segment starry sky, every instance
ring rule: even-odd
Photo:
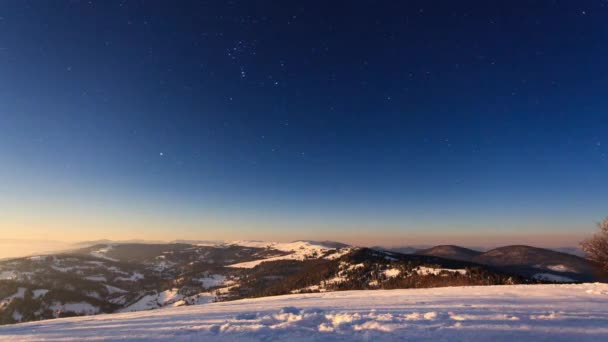
[[[608,214],[608,2],[604,1],[330,1],[6,1],[0,2],[0,231],[2,238],[68,240],[105,238],[122,239],[329,239],[366,244],[386,243],[511,241],[525,243],[569,243],[594,230],[594,224]]]

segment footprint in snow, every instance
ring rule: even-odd
[[[301,310],[295,307],[291,306],[287,307],[285,307],[281,309],[280,313],[283,314],[290,314],[299,315],[301,312]]]
[[[238,320],[254,320],[257,318],[257,314],[255,313],[243,313],[235,316],[235,319]]]

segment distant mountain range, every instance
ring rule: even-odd
[[[413,253],[424,255],[430,255],[455,260],[468,261],[472,262],[474,258],[484,253],[478,251],[466,248],[453,245],[440,245],[431,248],[420,250]]]
[[[521,245],[507,246],[493,249],[483,252],[452,245],[442,245],[416,252],[418,254],[435,256],[449,259],[473,262],[479,264],[497,267],[526,276],[532,276],[537,273],[535,269],[542,269],[560,272],[558,275],[546,274],[545,277],[556,278],[553,276],[567,277],[584,281],[588,281],[593,280],[593,276],[597,271],[596,267],[587,260],[578,256],[547,249]],[[588,277],[582,279],[581,275],[587,275]]]
[[[366,289],[418,288],[463,285],[495,285],[506,284],[596,281],[606,279],[591,262],[579,257],[551,250],[526,246],[506,246],[483,252],[457,246],[445,245],[414,251],[402,249],[393,250],[353,247],[337,242],[297,241],[289,243],[280,243],[257,241],[237,241],[217,244],[212,241],[181,241],[177,243],[143,243],[103,241],[92,245],[85,243],[72,251],[0,261],[0,323],[4,324],[58,317],[114,312],[135,311],[281,294]],[[396,251],[414,252],[408,254]]]
[[[402,246],[394,247],[374,246],[369,248],[378,250],[395,252],[407,254],[412,254],[429,249],[434,248],[431,246]],[[568,254],[570,254],[581,257],[585,257],[585,252],[579,247],[557,247],[555,248],[545,248],[547,249]],[[454,246],[456,247],[464,248],[476,252],[486,252],[497,247],[488,248],[478,247],[466,247]],[[435,247],[448,246],[452,246],[454,245],[440,245]]]

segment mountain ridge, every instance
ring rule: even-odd
[[[0,323],[10,323],[66,316],[141,310],[295,293],[323,292],[349,290],[416,288],[469,285],[486,285],[592,281],[598,279],[594,274],[582,272],[592,268],[586,260],[575,257],[558,259],[543,257],[557,252],[532,247],[510,246],[479,254],[499,255],[502,259],[487,266],[475,260],[457,260],[431,254],[447,250],[462,252],[471,251],[457,246],[439,246],[426,250],[426,254],[404,254],[324,241],[299,240],[294,242],[234,241],[217,245],[178,243],[153,244],[145,243],[104,243],[65,252],[0,261]],[[551,264],[542,260],[560,260],[563,264]],[[521,257],[515,259],[518,263],[507,262],[512,255]],[[536,257],[530,262],[524,262],[525,256]],[[574,266],[567,262],[573,260],[583,264]]]

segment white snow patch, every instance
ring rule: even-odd
[[[75,269],[75,267],[63,267],[55,265],[51,265],[51,268],[55,270],[60,272],[65,273],[69,272]]]
[[[197,304],[204,304],[211,303],[217,300],[217,297],[213,294],[208,292],[204,292],[191,296],[187,297],[180,301],[174,303],[175,306],[182,304],[186,304],[190,305]]]
[[[399,269],[394,269],[394,268],[392,269],[388,269],[383,271],[384,276],[385,276],[388,278],[393,278],[398,276],[401,272]]]
[[[87,295],[89,297],[94,298],[100,300],[102,300],[102,298],[100,294],[96,291],[85,291],[85,295]]]
[[[33,298],[36,299],[40,298],[46,295],[49,291],[48,289],[36,289],[32,291],[33,293]]]
[[[67,312],[74,313],[82,315],[92,315],[96,314],[100,312],[99,308],[87,302],[69,302],[63,304],[59,302],[52,302],[54,303],[48,308],[53,311],[54,315],[57,317],[62,313]]]
[[[113,298],[109,299],[109,302],[114,304],[121,305],[125,305],[127,301],[127,300],[126,296],[120,296]]]
[[[362,263],[358,263],[360,264],[352,264],[347,266],[346,269],[349,271],[355,270],[361,268],[363,268],[365,265]]]
[[[28,290],[24,287],[21,287],[17,289],[17,294],[16,292],[13,296],[13,298],[19,298],[23,299],[25,296],[25,291],[27,291]]]
[[[466,275],[468,270],[464,269],[456,269],[436,268],[426,267],[420,266],[415,269],[416,273],[420,275],[438,275],[444,272],[457,273],[462,275]]]
[[[175,288],[173,289],[165,290],[158,295],[158,303],[161,305],[166,305],[167,303],[171,303],[181,299],[183,296],[179,294],[178,290],[179,289]]]
[[[120,310],[120,312],[130,312],[148,310],[159,308],[180,301],[185,297],[183,295],[179,294],[178,289],[174,288],[157,293],[149,294],[142,297],[136,302],[132,304],[127,307]]]
[[[138,272],[134,272],[133,274],[128,277],[119,277],[115,278],[115,281],[136,281],[144,279],[144,275]]]
[[[39,255],[37,256],[32,256],[28,258],[31,261],[45,261],[47,260],[47,256]]]
[[[101,261],[86,261],[87,264],[95,265],[96,266],[103,267],[105,266],[105,262]]]
[[[326,291],[325,289],[320,287],[320,285],[312,285],[304,288],[293,290],[290,292],[294,294],[298,293],[317,292],[322,292]]]
[[[542,314],[534,315],[530,315],[530,319],[535,320],[551,320],[558,319],[560,315],[558,312],[552,311],[553,312],[549,312]]]
[[[435,312],[428,312],[424,314],[423,313],[423,318],[427,320],[434,320],[439,315]]]
[[[156,271],[157,272],[162,272],[168,269],[170,269],[174,267],[177,263],[171,261],[163,260],[166,257],[163,255],[156,258],[160,260],[154,264],[153,265],[152,270]]]
[[[85,277],[86,280],[98,282],[106,282],[107,280],[105,276],[100,275],[96,275],[94,276],[89,276]]]
[[[352,249],[352,248],[347,247],[345,248],[336,249],[336,251],[324,257],[326,259],[333,260],[338,259],[343,256],[349,253]]]
[[[20,322],[23,317],[23,316],[18,310],[14,310],[12,314],[12,317],[15,321]]]
[[[572,269],[564,265],[560,265],[562,264],[558,265],[552,265],[546,266],[547,269],[558,272],[574,272]]]
[[[155,309],[160,307],[158,300],[158,294],[151,295],[146,295],[142,297],[136,302],[132,304],[125,308],[118,310],[121,312],[131,312],[147,310]]]
[[[129,273],[122,270],[115,266],[110,266],[112,267],[107,267],[108,270],[113,272],[116,273],[124,275],[128,275]]]
[[[17,278],[17,273],[14,271],[3,271],[1,272],[0,273],[0,280],[13,280]]]
[[[90,255],[94,256],[94,257],[111,261],[118,261],[118,260],[107,256],[106,254],[115,246],[112,245],[106,245],[106,247],[101,248],[95,251],[90,252]]]
[[[8,305],[12,302],[12,300],[19,298],[19,299],[23,299],[27,290],[26,288],[20,287],[19,286],[16,293],[1,300],[0,301],[0,308],[2,308]]]
[[[347,280],[346,277],[344,277],[339,275],[325,281],[326,284],[336,284],[341,283]]]
[[[207,289],[215,287],[221,286],[227,283],[227,280],[225,276],[218,274],[213,274],[202,278],[194,279],[193,280],[201,283],[204,289]]]
[[[125,293],[128,291],[106,284],[104,284],[107,290],[110,295],[120,293]]]

